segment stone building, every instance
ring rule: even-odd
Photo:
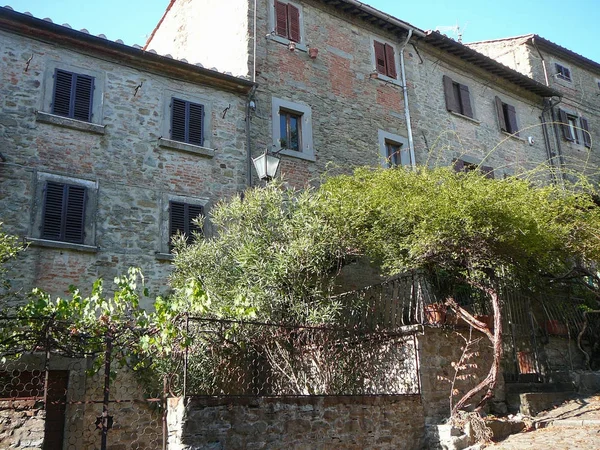
[[[532,34],[523,36],[471,43],[467,46],[487,55],[535,80],[548,86],[560,93],[560,98],[556,98],[543,109],[546,122],[554,122],[549,132],[549,138],[553,143],[555,157],[566,176],[573,171],[585,173],[597,183],[600,154],[596,148],[600,138],[600,64],[537,35]]]
[[[0,217],[6,232],[23,237],[30,247],[17,262],[10,275],[16,287],[39,287],[53,293],[62,293],[71,283],[89,289],[93,280],[103,276],[109,287],[113,277],[130,266],[142,267],[153,291],[165,291],[170,265],[170,237],[179,232],[191,236],[196,227],[193,218],[206,212],[214,202],[243,191],[247,184],[246,120],[246,98],[253,85],[250,81],[126,45],[39,19],[0,7],[0,39],[2,46],[0,64],[0,89],[2,101],[0,112]]]

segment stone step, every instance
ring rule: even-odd
[[[540,412],[549,409],[562,403],[567,400],[571,399],[576,396],[573,390],[557,392],[540,392],[518,393],[506,394],[506,400],[508,405],[509,411],[515,412],[519,412],[524,415],[529,416],[534,416]]]

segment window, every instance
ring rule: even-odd
[[[277,35],[297,43],[301,41],[300,9],[296,6],[290,3],[287,3],[275,0],[274,4],[275,14],[275,32]]]
[[[473,118],[473,110],[471,104],[469,88],[466,85],[453,81],[449,76],[443,75],[443,81],[445,96],[446,107],[448,111],[454,112],[468,117]]]
[[[301,151],[302,147],[301,142],[301,119],[302,117],[299,113],[291,112],[281,109],[280,112],[280,146],[282,149],[286,149],[294,151]]]
[[[500,128],[501,130],[506,132],[517,136],[519,135],[515,108],[512,105],[502,102],[500,98],[496,95],[495,100],[496,110]]]
[[[44,188],[44,194],[42,218],[42,229],[41,238],[49,240],[83,244],[85,237],[85,211],[87,197],[86,192],[86,187],[47,181]]]
[[[375,65],[377,72],[391,78],[396,79],[397,75],[395,59],[395,48],[389,44],[385,44],[377,41],[373,41],[374,45]]]
[[[171,100],[171,126],[170,135],[172,140],[199,146],[203,146],[204,142],[204,105],[173,97]]]
[[[52,105],[52,113],[63,116],[83,121],[90,122],[92,117],[93,96],[94,86],[94,78],[88,75],[73,73],[64,70],[56,69],[54,77],[54,85]]]
[[[564,138],[568,141],[578,144],[583,143],[587,148],[591,148],[591,136],[589,130],[589,124],[587,119],[568,112],[560,108],[559,111],[560,125],[562,129]]]
[[[410,152],[408,149],[408,141],[405,137],[397,135],[382,130],[378,130],[378,135],[381,163],[382,167],[409,166],[411,165],[411,159]]]
[[[203,215],[203,207],[204,206],[175,201],[169,201],[169,242],[171,243],[172,238],[180,234],[182,234],[187,240],[190,243],[194,242],[196,233],[202,233],[202,228],[195,223],[195,219],[202,215]]]
[[[570,82],[571,81],[571,73],[570,69],[558,63],[555,63],[556,75],[556,77]]]
[[[273,97],[272,104],[273,143],[276,150],[281,150],[281,154],[314,161],[314,154],[312,138],[312,119],[311,108],[308,106]]]
[[[483,166],[479,164],[473,162],[469,162],[462,159],[457,159],[452,162],[455,172],[462,172],[466,173],[469,172],[478,171],[482,173],[485,177],[493,179],[494,177],[494,171],[492,167],[487,166]]]

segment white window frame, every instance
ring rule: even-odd
[[[380,165],[385,168],[393,167],[388,160],[386,146],[386,142],[401,146],[400,159],[400,165],[408,167],[414,166],[414,161],[412,161],[408,139],[402,136],[391,133],[380,129],[378,132],[378,140],[380,155]]]
[[[370,38],[370,49],[371,61],[372,73],[374,73],[378,76],[375,78],[385,81],[401,86],[401,82],[400,57],[397,45],[393,43],[386,39],[383,39],[377,36],[371,35]],[[377,71],[377,68],[375,52],[375,41],[391,46],[394,50],[394,61],[397,78],[392,78],[386,75],[382,74]]]
[[[274,97],[272,99],[272,125],[273,149],[280,152],[280,154],[311,161],[315,161],[315,155],[313,145],[312,114],[310,106]],[[281,137],[280,128],[280,110],[284,110],[301,115],[301,151],[281,149],[280,141]]]
[[[282,44],[289,45],[292,41],[282,36],[276,34],[275,2],[275,0],[269,0],[268,5],[269,34],[267,34],[267,38]],[[291,4],[299,9],[300,42],[295,43],[295,49],[307,52],[308,48],[306,44],[305,36],[304,15],[303,6],[296,2],[284,0],[278,0],[282,2],[280,3]]]

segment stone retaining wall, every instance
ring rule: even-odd
[[[6,401],[0,401],[0,449],[43,449],[45,412],[35,400],[24,400]]]
[[[420,449],[424,428],[423,406],[419,395],[398,396],[371,396],[268,398],[231,397],[225,398],[203,397],[173,398],[168,403],[169,450],[254,448],[283,449],[390,449]]]

